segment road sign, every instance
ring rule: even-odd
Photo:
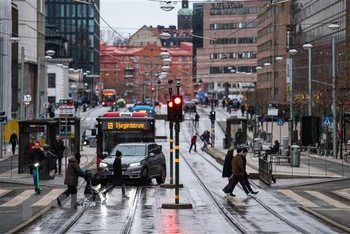
[[[50,104],[49,102],[45,102],[43,105],[44,108],[47,109],[49,108]]]
[[[2,123],[3,125],[7,125],[8,123],[8,117],[7,116],[3,116],[3,120]]]
[[[31,95],[23,95],[23,101],[26,102],[31,102],[32,98]]]
[[[332,125],[333,119],[332,117],[324,117],[323,116],[322,121],[324,127],[328,127]]]
[[[283,126],[284,122],[284,119],[282,118],[277,118],[277,125],[279,126]]]

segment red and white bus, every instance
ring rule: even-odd
[[[147,113],[135,112],[130,112],[126,113],[120,112],[107,112],[102,117],[96,118],[97,122],[98,135],[97,136],[97,166],[104,158],[106,153],[110,153],[113,148],[119,143],[134,142],[155,142],[155,119],[148,117]]]
[[[58,107],[59,109],[59,115],[66,115],[73,116],[74,114],[74,102],[72,98],[68,98],[64,99],[59,99]]]
[[[111,106],[116,103],[116,90],[114,89],[104,89],[102,92],[102,106]]]

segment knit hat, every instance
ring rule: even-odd
[[[241,153],[242,152],[242,148],[239,147],[236,149],[237,153]]]
[[[116,152],[116,156],[118,157],[122,156],[122,154],[118,149]]]

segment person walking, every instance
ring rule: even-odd
[[[86,176],[85,172],[81,169],[76,158],[72,157],[68,159],[68,165],[64,182],[65,185],[67,185],[67,190],[66,190],[56,199],[59,206],[62,206],[61,202],[66,198],[71,195],[71,207],[72,209],[76,209],[77,205],[77,192],[78,180],[79,176],[84,178]]]
[[[242,153],[243,151],[243,158],[242,156],[243,162],[244,176],[244,180],[246,184],[247,188],[251,194],[255,195],[260,191],[253,191],[250,185],[249,179],[248,181],[249,176],[246,170],[246,166],[247,162],[246,156],[248,152],[248,149],[244,147]]]
[[[198,128],[199,126],[199,121],[200,117],[198,113],[196,111],[195,118],[195,128]]]
[[[189,152],[190,154],[193,146],[194,148],[194,152],[196,152],[196,148],[197,136],[198,135],[194,134],[191,139],[191,144],[190,147]]]
[[[56,156],[58,163],[58,174],[61,174],[62,163],[63,153],[65,149],[65,147],[63,141],[61,140],[59,135],[56,135],[56,139],[51,146],[51,152]],[[57,174],[57,163],[55,163],[55,174]]]
[[[232,193],[234,189],[238,182],[240,183],[247,196],[251,195],[250,194],[249,190],[247,189],[246,184],[244,178],[243,156],[243,152],[242,148],[237,148],[237,154],[233,157],[231,165],[232,169],[232,172],[233,176],[231,177],[229,185],[223,190],[225,193],[230,194]]]
[[[12,146],[12,150],[14,156],[15,154],[15,150],[16,146],[18,143],[18,138],[16,132],[16,131],[15,129],[10,137],[9,144],[13,145]]]
[[[44,152],[40,146],[40,144],[37,140],[34,144],[34,146],[31,151],[29,151],[28,159],[29,163],[30,172],[33,177],[35,188],[35,190],[37,193],[41,191],[37,191],[38,189],[41,190],[38,188],[38,184],[37,175],[38,177],[40,175],[45,158],[45,156]],[[36,169],[37,166],[39,170],[37,171]],[[37,172],[40,174],[38,176]]]
[[[234,148],[231,146],[228,150],[228,151],[225,157],[223,166],[222,177],[224,178],[228,178],[228,183],[223,190],[225,193],[227,190],[228,186],[229,186],[232,175],[232,163]],[[228,195],[235,197],[235,193],[234,195],[232,192]]]
[[[122,198],[129,198],[125,193],[126,188],[125,187],[125,183],[122,172],[122,166],[121,162],[122,158],[122,154],[121,152],[117,150],[116,152],[116,156],[113,165],[113,184],[105,190],[102,194],[105,199],[107,194],[108,193],[112,190],[120,183],[122,187]]]

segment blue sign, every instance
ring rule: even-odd
[[[328,127],[332,125],[333,119],[332,117],[324,117],[323,116],[322,121],[324,127]]]
[[[45,119],[44,115],[42,114],[40,114],[39,117],[39,119]]]
[[[279,126],[283,126],[284,122],[284,119],[282,118],[277,118],[277,125]]]
[[[3,125],[7,125],[8,123],[8,117],[7,116],[3,116],[3,123],[2,121]]]

